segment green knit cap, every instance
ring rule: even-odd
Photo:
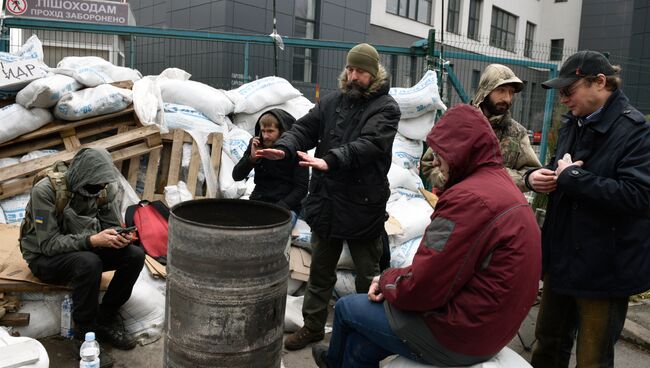
[[[362,69],[370,73],[374,77],[376,77],[379,67],[379,55],[376,49],[372,46],[366,43],[362,43],[355,46],[347,53],[347,67],[353,67]]]

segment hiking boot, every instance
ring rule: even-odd
[[[105,350],[100,343],[100,353],[99,357],[100,361],[100,368],[109,368],[113,367],[114,361],[112,355]],[[80,349],[83,342],[75,338],[71,339],[72,350],[73,356],[78,360],[80,360]]]
[[[312,356],[316,364],[319,368],[328,368],[327,358],[328,346],[326,345],[318,344],[320,345],[316,345],[312,346]]]
[[[310,331],[307,327],[303,326],[297,331],[286,337],[284,341],[284,345],[287,350],[296,350],[301,349],[305,347],[310,343],[320,341],[324,339],[324,331]]]
[[[121,318],[118,313],[110,323],[98,323],[96,329],[97,340],[101,343],[109,343],[115,348],[122,350],[131,350],[137,345],[137,341],[128,334],[125,329]]]

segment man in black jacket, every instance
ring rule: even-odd
[[[255,187],[249,199],[273,203],[292,211],[292,220],[295,221],[301,209],[301,202],[306,195],[309,178],[309,168],[298,166],[298,158],[291,160],[274,161],[256,157],[255,153],[260,149],[273,147],[274,143],[296,122],[292,115],[281,109],[272,109],[260,116],[255,128],[255,135],[251,140],[242,158],[233,169],[232,176],[235,181],[244,180],[249,174],[251,170],[255,168]]]
[[[614,346],[620,335],[627,313],[628,297],[650,288],[650,160],[650,125],[642,114],[629,104],[629,100],[620,89],[619,67],[612,66],[602,54],[592,51],[581,51],[569,57],[560,70],[559,76],[542,84],[546,88],[559,89],[560,101],[571,110],[564,115],[555,155],[548,167],[529,171],[524,177],[527,186],[537,192],[549,193],[547,213],[542,233],[544,287],[536,329],[537,345],[530,362],[535,368],[568,367],[573,342],[577,338],[577,366],[582,367],[614,367]]]
[[[390,87],[386,71],[379,63],[379,56],[375,48],[367,44],[359,44],[348,51],[346,67],[339,79],[339,91],[328,95],[276,142],[275,149],[257,150],[257,157],[290,160],[297,156],[301,166],[312,168],[309,194],[303,203],[306,221],[311,227],[315,244],[313,248],[311,268],[303,306],[304,326],[285,340],[285,347],[290,350],[301,349],[311,342],[323,340],[328,305],[336,279],[336,268],[344,239],[348,243],[357,273],[355,284],[357,293],[367,293],[374,275],[379,273],[378,263],[382,253],[381,236],[384,226],[386,203],[390,193],[387,175],[391,162],[392,145],[401,114],[398,105],[388,93]],[[306,151],[316,146],[315,157],[309,156]]]

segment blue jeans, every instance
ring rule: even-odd
[[[379,362],[388,356],[398,354],[413,360],[419,360],[411,350],[392,330],[385,314],[383,304],[369,301],[367,294],[356,294],[343,297],[335,304],[334,324],[327,357],[329,367],[353,367],[357,368],[370,367],[379,367]]]

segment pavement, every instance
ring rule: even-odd
[[[630,304],[626,321],[621,340],[616,346],[615,366],[630,368],[647,368],[650,357],[650,300],[645,300]],[[105,347],[112,354],[115,362],[114,368],[138,367],[143,368],[159,368],[163,366],[164,346],[164,341],[162,338],[151,344],[137,347],[130,351],[122,351]],[[71,350],[69,341],[57,336],[40,340],[48,352],[50,359],[50,367],[57,368],[69,368],[78,367],[78,359],[75,353]],[[508,346],[529,361],[534,341],[534,333],[535,323],[538,307],[534,306],[529,314],[523,322],[518,335],[514,337]],[[297,351],[282,350],[282,359],[285,368],[309,368],[316,367],[311,356],[311,349],[308,347]],[[329,342],[330,334],[326,334],[325,343]],[[571,366],[575,366],[575,350]]]

